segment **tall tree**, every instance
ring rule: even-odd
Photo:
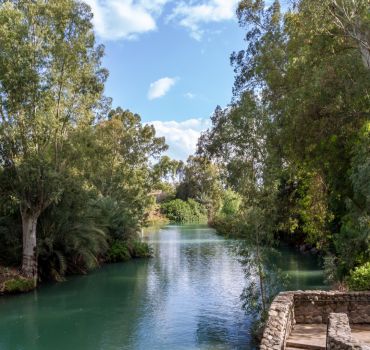
[[[370,5],[368,1],[338,0],[298,0],[293,2],[294,6],[282,14],[277,0],[267,7],[263,0],[241,0],[237,10],[240,25],[246,28],[246,48],[232,54],[231,59],[236,74],[232,104],[225,110],[217,108],[212,119],[212,128],[202,136],[199,142],[200,153],[218,162],[225,171],[229,185],[243,196],[242,210],[248,212],[257,207],[256,221],[260,221],[256,228],[274,218],[275,222],[268,226],[274,233],[300,237],[322,249],[331,252],[345,265],[344,274],[368,256],[368,246],[348,244],[349,236],[360,237],[363,243],[367,239],[369,223],[364,194],[366,165],[359,167],[359,162],[367,164],[368,133],[363,131],[368,127],[370,79],[367,61]],[[356,249],[349,264],[345,253],[351,247]]]
[[[344,38],[347,43],[358,48],[362,58],[364,66],[370,70],[370,5],[368,0],[328,0],[320,1],[314,0],[310,2],[306,1],[296,1],[296,5],[311,20],[317,33],[326,33],[332,36],[338,36]]]
[[[89,139],[88,154],[84,174],[91,184],[95,186],[101,196],[111,198],[118,203],[127,216],[139,223],[144,220],[144,213],[150,199],[148,195],[153,189],[154,184],[150,162],[159,157],[161,153],[168,148],[163,137],[157,137],[153,125],[142,124],[140,116],[129,111],[118,108],[108,113],[108,118],[97,123]]]
[[[222,185],[220,177],[220,172],[218,166],[210,161],[208,158],[197,156],[190,156],[187,161],[187,163],[184,168],[184,172],[182,181],[177,188],[177,197],[183,200],[193,199],[205,206],[207,208],[208,218],[211,222],[215,213],[220,209],[222,192]]]
[[[101,66],[102,46],[96,46],[91,22],[92,14],[89,7],[80,1],[68,0],[2,0],[0,4],[0,134],[1,153],[0,160],[3,169],[2,194],[19,205],[22,219],[23,235],[23,255],[22,270],[24,275],[37,281],[37,243],[36,234],[38,218],[47,207],[58,199],[63,191],[63,179],[68,165],[71,146],[70,135],[76,128],[83,127],[92,123],[100,102],[107,73]]]

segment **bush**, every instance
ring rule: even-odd
[[[121,262],[129,260],[131,256],[127,243],[122,241],[114,241],[111,245],[107,253],[107,261],[110,262]]]
[[[33,290],[35,287],[34,281],[32,279],[28,279],[20,277],[16,277],[18,278],[11,279],[4,282],[4,290],[3,288],[4,293],[12,293],[27,292]]]
[[[223,194],[222,202],[221,213],[222,214],[226,216],[231,216],[236,215],[239,211],[239,210],[242,200],[241,196],[237,193],[231,190],[226,190]]]
[[[198,222],[199,221],[206,221],[207,219],[207,209],[198,202],[190,198],[189,198],[187,202],[190,209],[191,215],[194,221]]]
[[[132,258],[144,258],[152,256],[152,251],[150,247],[147,243],[139,241],[133,241],[129,242],[123,241],[119,241],[117,240],[112,243],[107,253],[106,258],[107,262],[123,262],[131,259]]]
[[[217,215],[213,220],[211,224],[211,225],[219,234],[231,237],[237,237],[241,236],[241,220],[239,216],[237,215],[231,215],[227,216],[220,214],[222,215]]]
[[[204,222],[207,220],[206,211],[204,207],[200,204],[194,200],[190,199],[188,201],[184,201],[180,199],[176,199],[162,204],[161,209],[162,213],[166,215],[171,222],[180,223]]]
[[[134,241],[131,246],[131,256],[134,258],[144,258],[151,257],[152,255],[152,250],[148,243],[139,241]]]
[[[370,290],[370,262],[368,262],[356,268],[351,272],[349,277],[348,280],[348,284],[351,290],[360,291],[365,291]]]

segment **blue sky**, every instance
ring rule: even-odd
[[[196,142],[200,132],[209,126],[209,117],[217,105],[225,106],[230,102],[234,76],[228,59],[232,51],[242,49],[245,44],[243,40],[243,30],[239,28],[235,14],[237,0],[85,0],[92,8],[94,15],[94,24],[98,42],[103,43],[106,47],[106,55],[102,64],[111,72],[106,87],[106,95],[113,98],[113,104],[140,114],[144,122],[152,123],[156,128],[158,135],[165,136],[170,148],[168,154],[175,159],[185,159],[194,151]]]

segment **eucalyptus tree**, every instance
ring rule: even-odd
[[[185,200],[192,199],[203,205],[207,208],[208,218],[211,222],[218,210],[220,209],[222,196],[223,188],[220,176],[220,169],[215,163],[211,162],[209,158],[200,156],[190,156],[184,168],[183,178],[177,189],[176,197]]]
[[[182,160],[178,161],[167,156],[163,156],[153,167],[153,174],[159,181],[162,180],[173,184],[180,183],[182,175],[184,168],[184,164]]]
[[[200,154],[209,157],[220,164],[228,182],[243,198],[241,209],[245,214],[258,212],[253,217],[258,224],[250,228],[264,232],[272,230],[275,235],[283,234],[287,237],[297,237],[337,256],[336,266],[345,265],[344,273],[363,261],[363,257],[368,257],[368,244],[353,244],[354,241],[367,242],[369,224],[365,197],[368,173],[368,138],[367,128],[370,114],[369,104],[370,78],[367,60],[369,25],[369,2],[346,0],[296,0],[292,8],[282,13],[279,1],[273,1],[269,7],[264,0],[241,0],[237,12],[240,25],[246,29],[246,48],[232,54],[231,59],[235,72],[234,97],[230,106],[225,110],[217,108],[212,119],[212,128],[201,137],[199,143]],[[348,259],[348,250],[355,248],[352,259]]]
[[[370,70],[370,3],[366,0],[330,0],[329,9],[334,19],[336,24],[343,32],[347,36],[357,43],[362,56],[363,62],[366,68]]]
[[[87,156],[84,162],[84,175],[97,190],[100,196],[111,199],[119,207],[121,212],[128,220],[125,226],[131,222],[133,229],[144,220],[144,213],[151,199],[150,193],[154,188],[156,184],[153,178],[153,171],[150,163],[160,157],[161,153],[168,148],[163,137],[157,137],[155,129],[152,125],[142,123],[140,116],[122,108],[118,108],[110,111],[106,120],[102,120],[97,123],[88,138],[89,147],[87,151]]]
[[[71,0],[1,0],[0,5],[0,140],[1,147],[0,158],[2,170],[1,190],[3,198],[18,206],[22,217],[23,239],[23,253],[22,270],[25,275],[37,282],[37,242],[36,233],[38,217],[52,203],[57,202],[63,191],[63,181],[71,167],[70,151],[74,148],[70,136],[76,129],[85,127],[93,123],[95,113],[99,106],[107,73],[101,66],[103,47],[95,45],[90,8],[82,2]]]
[[[315,31],[318,33],[326,33],[332,36],[340,36],[348,43],[357,47],[361,55],[365,67],[370,70],[370,4],[368,0],[328,0],[320,1],[314,0],[312,1],[296,1],[297,7],[307,15],[315,25]]]

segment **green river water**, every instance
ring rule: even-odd
[[[0,350],[143,350],[254,349],[250,342],[251,317],[243,311],[240,296],[247,283],[243,268],[234,253],[235,241],[227,240],[216,234],[213,230],[201,225],[175,226],[170,225],[146,237],[154,249],[153,259],[129,261],[125,263],[108,265],[85,276],[71,277],[64,283],[42,285],[38,290],[29,294],[0,298]],[[277,264],[290,274],[290,289],[323,288],[323,276],[314,257],[300,255],[290,250],[284,250]]]

